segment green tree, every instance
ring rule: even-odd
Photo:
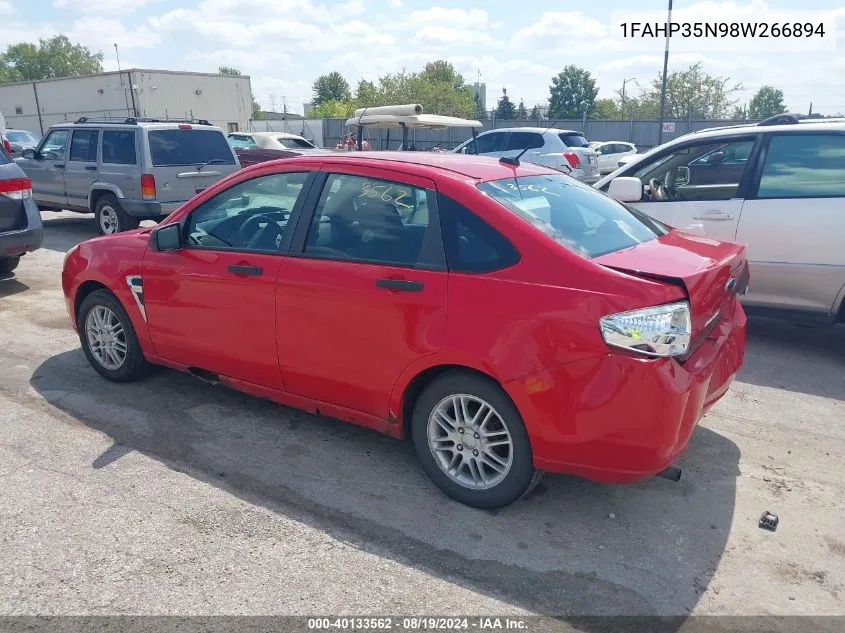
[[[624,117],[618,105],[613,99],[606,98],[596,100],[592,112],[590,113],[590,117],[596,119],[619,119]]]
[[[550,88],[549,119],[570,119],[579,118],[585,113],[593,111],[598,91],[595,80],[591,76],[590,72],[573,65],[567,65],[557,76],[553,77]]]
[[[541,110],[539,105],[535,105],[532,109],[530,114],[530,118],[533,120],[539,120],[543,117],[542,116]]]
[[[784,96],[782,90],[766,85],[759,89],[749,102],[748,111],[749,117],[753,119],[762,119],[786,112],[787,108],[783,101]]]
[[[515,118],[521,120],[526,120],[528,117],[528,113],[526,108],[522,99],[521,99],[515,113]]]
[[[38,44],[30,43],[21,43],[10,45],[0,57],[0,81],[35,81],[43,79],[78,76],[102,73],[103,52],[92,53],[90,49],[80,44],[74,44],[64,35],[57,35],[47,39],[40,39]]]
[[[509,98],[507,94],[507,90],[504,86],[502,89],[502,96],[497,103],[497,107],[495,112],[496,118],[503,119],[514,119],[516,111],[512,101]]]
[[[328,100],[316,106],[311,114],[312,118],[335,118],[346,119],[353,116],[356,104],[350,100]]]
[[[730,78],[726,77],[711,75],[703,70],[700,61],[683,71],[674,71],[667,76],[665,119],[722,119],[729,118],[738,102],[733,96],[743,88],[741,84],[730,85]],[[636,118],[655,118],[659,117],[662,80],[662,72],[651,82],[651,86],[638,97],[631,100]]]
[[[484,120],[488,119],[488,113],[486,108],[486,104],[481,102],[481,95],[480,91],[475,91],[473,97],[475,105],[475,115],[476,119],[480,120]]]
[[[363,79],[360,79],[356,89],[355,99],[358,104],[358,107],[371,107],[377,105],[381,105],[379,91],[374,83]]]
[[[250,93],[251,102],[252,120],[262,120],[264,116],[260,105],[257,101],[253,92]],[[218,74],[226,76],[243,76],[240,70],[236,68],[228,66],[218,66]]]
[[[322,75],[316,79],[313,85],[313,103],[316,106],[328,101],[351,101],[351,94],[349,84],[339,72],[335,71],[327,74]]]
[[[420,74],[423,80],[435,83],[443,83],[450,84],[456,90],[460,90],[464,87],[465,83],[464,77],[454,68],[453,64],[445,60],[436,60],[426,64],[423,70]]]

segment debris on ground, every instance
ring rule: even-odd
[[[765,511],[762,515],[759,521],[759,527],[770,531],[775,532],[777,528],[779,521],[778,516],[767,511]]]

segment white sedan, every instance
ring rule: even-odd
[[[612,172],[620,166],[620,161],[636,155],[638,150],[632,143],[616,141],[609,141],[605,142],[594,142],[590,144],[598,156],[598,164],[599,170],[602,175]]]
[[[237,132],[228,134],[229,143],[236,149],[273,149],[277,150],[296,149],[316,149],[315,145],[303,137],[295,134],[280,132]]]

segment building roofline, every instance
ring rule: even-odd
[[[0,87],[11,86],[15,85],[36,84],[77,79],[106,76],[119,75],[130,73],[148,73],[178,75],[185,75],[211,77],[222,77],[234,79],[251,79],[250,75],[222,75],[218,73],[208,73],[188,71],[182,71],[155,69],[137,68],[133,67],[116,71],[106,71],[106,72],[75,76],[43,79],[39,80],[28,80],[0,83]]]

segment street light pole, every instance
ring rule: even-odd
[[[671,23],[672,5],[672,0],[668,1],[668,15],[666,27],[667,31],[666,41],[665,45],[661,95],[660,114],[658,141],[658,145],[662,145],[663,131],[663,125],[665,114],[665,106],[667,79]]]

